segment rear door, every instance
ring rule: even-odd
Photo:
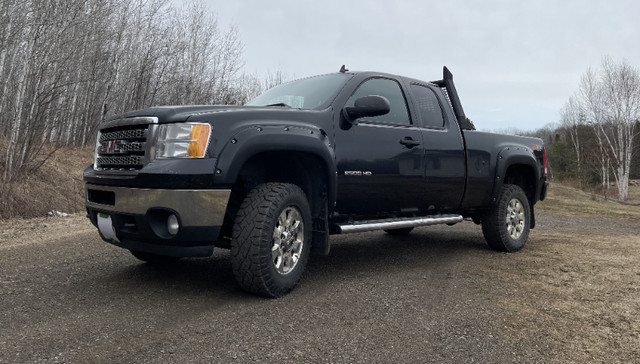
[[[390,103],[390,112],[385,115],[358,119],[358,124],[350,127],[337,129],[335,139],[335,151],[338,173],[338,195],[336,211],[343,213],[365,214],[403,212],[416,212],[421,204],[419,192],[423,189],[424,167],[423,141],[421,131],[410,117],[404,92],[399,82],[391,78],[373,77],[363,81],[343,106],[352,106],[357,98],[372,95],[378,95],[387,98]]]
[[[436,92],[431,86],[414,83],[410,85],[411,97],[419,123],[422,127],[425,173],[424,187],[421,193],[423,200],[431,207],[436,210],[448,210],[458,208],[464,195],[465,181],[466,174],[464,145],[460,129],[445,99],[440,92]]]

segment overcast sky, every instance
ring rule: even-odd
[[[481,1],[443,0],[406,1],[342,0],[307,1],[295,0],[203,0],[217,16],[221,27],[237,26],[244,48],[245,72],[261,75],[279,70],[295,78],[338,71],[343,63],[351,70],[362,70],[394,73],[428,81],[441,78],[442,66],[446,64],[452,72],[466,113],[479,129],[486,130],[516,129],[533,130],[558,121],[560,108],[578,86],[581,75],[590,67],[598,67],[604,54],[617,61],[624,59],[636,67],[640,67],[640,0],[573,1],[485,0]]]

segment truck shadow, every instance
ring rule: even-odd
[[[389,266],[425,266],[448,261],[456,258],[461,255],[484,253],[491,253],[480,232],[462,231],[452,228],[446,227],[442,228],[420,228],[405,236],[393,236],[380,232],[375,232],[360,234],[354,240],[352,235],[338,236],[332,240],[331,253],[327,256],[313,256],[308,268],[310,276],[315,271],[330,271],[337,275],[350,273],[354,271],[364,272],[378,270],[382,267]]]
[[[331,237],[332,243],[331,253],[327,256],[312,255],[306,269],[302,281],[311,281],[318,286],[330,285],[337,280],[349,278],[354,273],[374,274],[387,269],[397,269],[423,267],[446,264],[460,256],[472,254],[492,254],[483,239],[481,232],[444,227],[445,228],[420,228],[406,236],[393,236],[380,232],[373,232]],[[255,297],[242,291],[236,284],[231,267],[229,252],[218,248],[211,258],[191,259],[184,259],[168,265],[155,265],[142,262],[132,257],[122,257],[130,260],[127,265],[105,278],[111,284],[119,283],[125,287],[132,286],[153,291],[161,290],[171,294],[186,295],[199,295],[205,292],[220,297]]]

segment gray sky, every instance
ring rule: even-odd
[[[394,73],[424,80],[440,79],[442,65],[448,66],[452,72],[467,116],[482,130],[536,129],[558,121],[560,108],[578,86],[581,75],[590,67],[599,67],[602,56],[607,55],[618,61],[624,59],[636,67],[640,67],[640,0],[575,1],[485,0],[481,1],[443,0],[406,1],[342,0],[305,1],[297,0],[203,0],[217,16],[222,27],[237,26],[244,46],[245,72],[261,75],[279,70],[293,78],[335,72],[345,63],[349,69]]]

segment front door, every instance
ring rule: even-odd
[[[357,124],[346,128],[342,127],[337,129],[335,140],[335,151],[338,174],[338,195],[336,211],[340,213],[370,215],[380,213],[415,213],[421,206],[420,191],[423,186],[424,170],[424,154],[421,130],[413,124],[408,111],[405,97],[398,81],[386,78],[370,78],[362,83],[348,100],[345,106],[352,106],[357,98],[372,95],[378,95],[387,98],[390,103],[390,112],[385,115],[358,119]]]

